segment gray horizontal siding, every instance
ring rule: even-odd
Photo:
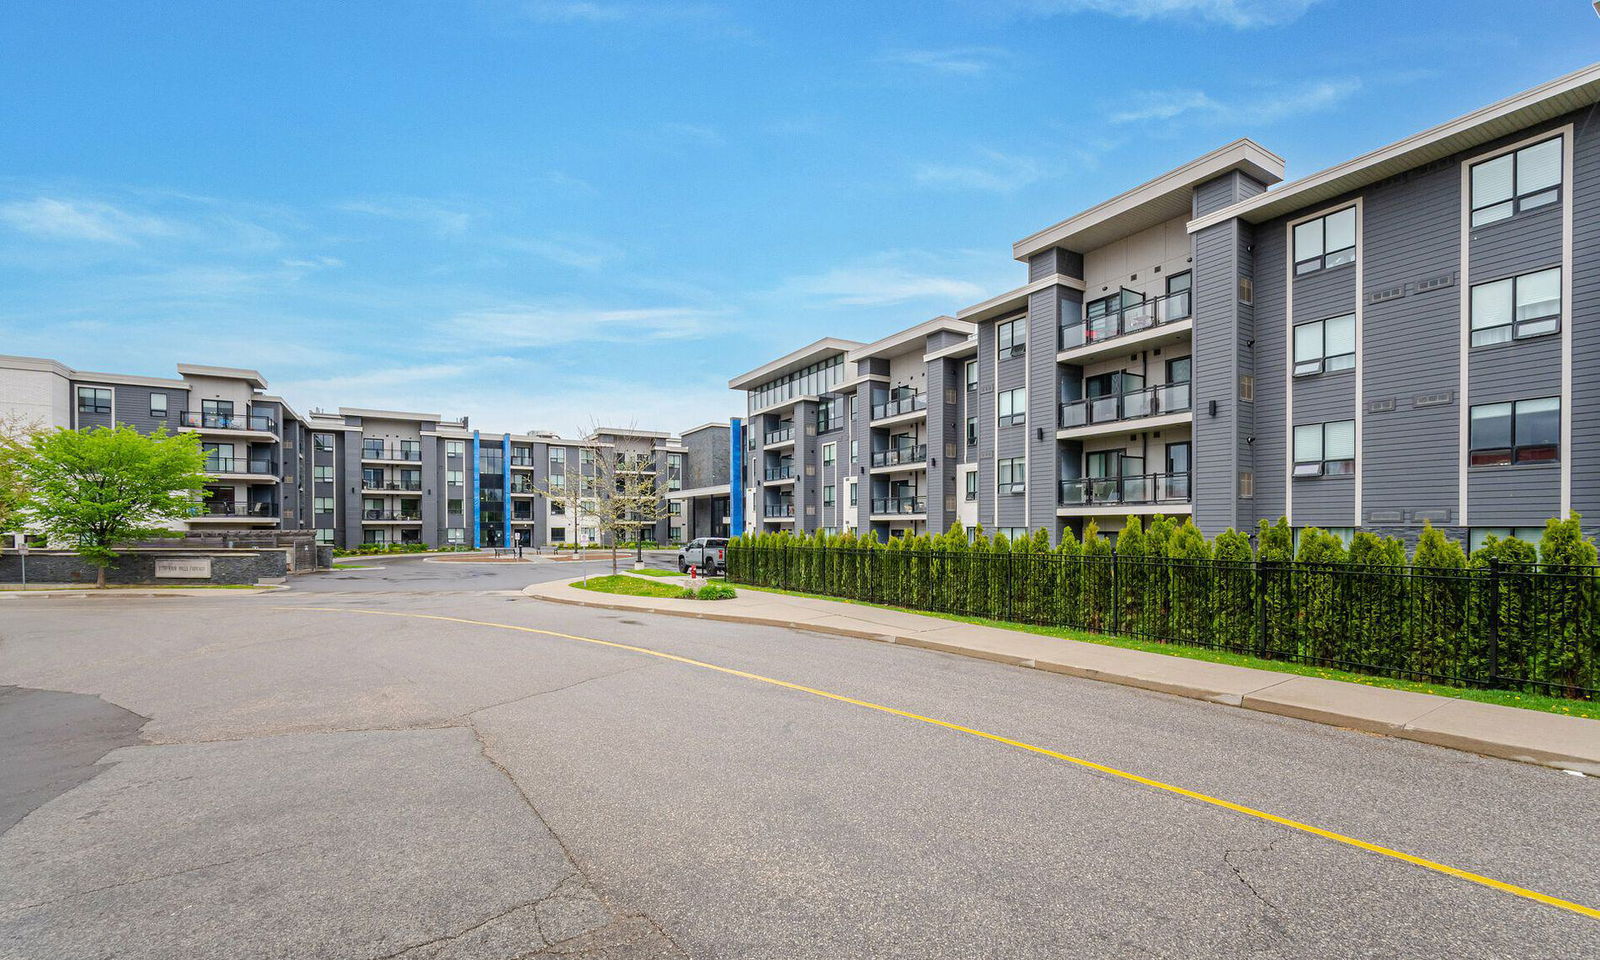
[[[1562,207],[1556,204],[1473,230],[1469,238],[1470,281],[1475,284],[1561,264],[1562,255]]]

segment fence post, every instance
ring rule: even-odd
[[[1268,604],[1266,576],[1272,565],[1272,561],[1263,561],[1257,558],[1254,565],[1255,581],[1255,597],[1257,609],[1257,653],[1264,658],[1267,656],[1268,642]]]
[[[1488,581],[1489,597],[1488,618],[1489,662],[1489,685],[1493,687],[1502,686],[1498,682],[1500,672],[1499,657],[1500,625],[1500,560],[1494,556],[1488,560]]]
[[[1116,547],[1113,545],[1110,552],[1111,564],[1111,614],[1112,620],[1111,631],[1114,635],[1120,633],[1121,607],[1119,564]]]
[[[1007,621],[1013,621],[1012,598],[1015,582],[1014,561],[1015,554],[1009,549],[1006,555],[1007,570],[1003,584],[1001,588],[1005,602],[1003,619]]]

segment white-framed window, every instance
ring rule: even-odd
[[[320,452],[332,452],[334,449],[334,435],[327,433],[313,433],[313,442],[314,450]]]
[[[562,543],[566,542],[567,531],[565,527],[553,527],[548,532],[548,538],[550,543]]]
[[[850,440],[850,455],[852,465],[859,464],[859,440]]]
[[[370,544],[386,544],[389,538],[387,529],[380,527],[376,528],[371,528],[364,531],[364,542]]]
[[[335,512],[335,497],[313,497],[313,509],[315,514],[330,515]]]
[[[1296,276],[1353,262],[1355,258],[1356,224],[1355,207],[1351,206],[1296,225],[1293,229],[1294,247],[1294,272]]]
[[[168,418],[168,396],[163,393],[152,393],[149,397],[149,409],[151,418],[160,420]]]
[[[998,351],[1002,357],[1017,355],[1025,350],[1026,337],[1025,318],[1016,318],[997,324],[996,331]]]
[[[847,483],[848,505],[854,507],[858,505],[858,484],[854,481]]]
[[[110,415],[112,406],[112,392],[110,388],[89,387],[79,386],[77,390],[78,413]]]
[[[823,467],[830,467],[835,465],[837,460],[837,442],[827,442],[822,445],[821,450],[821,459]]]
[[[450,545],[463,545],[466,541],[466,530],[462,527],[453,527],[451,528],[446,528],[445,535],[446,543]]]
[[[464,471],[457,469],[452,469],[446,471],[447,477],[447,485],[454,486],[464,486]]]
[[[1355,351],[1356,335],[1354,314],[1297,324],[1294,328],[1294,362],[1293,375],[1297,377],[1353,369],[1355,365]]]
[[[997,490],[1002,493],[1021,494],[1026,491],[1026,471],[1024,458],[1005,458],[996,461],[997,473]]]
[[[1016,388],[1011,390],[1002,391],[997,395],[998,415],[998,424],[1003,425],[1023,425],[1026,420],[1026,388]]]
[[[964,474],[965,498],[966,501],[976,501],[978,498],[978,474],[976,470],[969,470]]]
[[[997,535],[1004,534],[1009,541],[1013,542],[1030,537],[1029,529],[1025,527],[1000,527],[995,530]]]
[[[1298,477],[1338,476],[1354,474],[1355,444],[1354,419],[1298,425],[1294,428],[1294,459],[1293,476]]]
[[[459,440],[446,440],[446,451],[447,457],[465,457],[465,441]]]
[[[333,465],[328,464],[313,465],[313,478],[315,482],[333,482],[335,478],[335,470]]]
[[[824,507],[832,508],[836,503],[836,487],[832,484],[823,485],[822,495]]]
[[[1471,288],[1471,346],[1482,346],[1553,333],[1559,330],[1562,307],[1561,268],[1557,267],[1476,285]]]
[[[1547,397],[1477,405],[1470,407],[1469,463],[1474,466],[1487,466],[1555,462],[1560,458],[1560,398]]]
[[[1518,213],[1556,203],[1560,198],[1563,161],[1563,140],[1558,136],[1473,165],[1470,172],[1471,194],[1471,225],[1477,227],[1509,218]]]
[[[1530,544],[1538,544],[1543,534],[1543,527],[1470,527],[1469,531],[1468,552],[1476,551],[1486,545],[1487,538],[1492,535],[1499,539],[1515,538]]]
[[[1238,481],[1239,498],[1243,499],[1253,499],[1254,493],[1254,473],[1251,471],[1240,471]]]
[[[979,368],[977,359],[967,359],[964,365],[965,385],[968,390],[976,390],[979,383]]]
[[[966,418],[966,444],[969,456],[978,444],[978,418],[974,416],[970,416]]]

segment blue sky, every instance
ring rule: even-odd
[[[1009,258],[1010,242],[1243,134],[1286,156],[1294,178],[1572,70],[1595,59],[1600,22],[1587,0],[877,0],[775,3],[548,0],[6,3],[0,36],[0,352],[50,356],[78,368],[169,375],[178,361],[258,367],[296,406],[387,406],[469,415],[482,428],[578,430],[592,420],[676,430],[740,412],[727,378],[825,334],[869,340],[1019,285],[1024,269]]]

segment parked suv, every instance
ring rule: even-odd
[[[723,538],[701,538],[691,542],[680,549],[678,555],[678,564],[680,572],[686,572],[690,566],[696,566],[704,575],[726,571],[726,552],[730,540]]]

